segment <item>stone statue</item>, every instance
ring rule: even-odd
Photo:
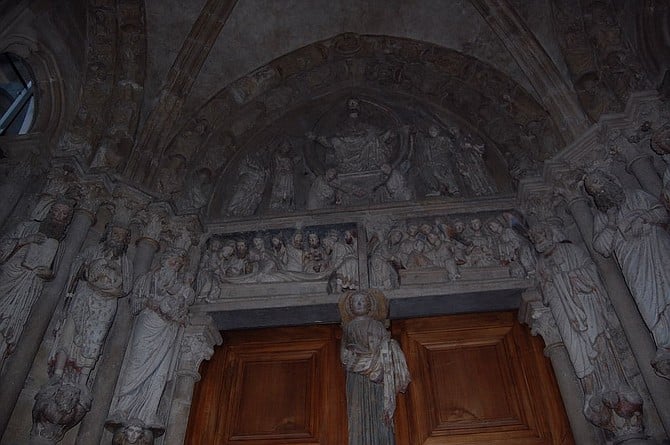
[[[35,397],[35,402],[32,413],[33,423],[30,435],[33,443],[36,439],[42,444],[55,444],[62,439],[65,433],[79,422],[90,409],[92,400],[89,391],[85,386],[63,381],[62,379],[57,379],[42,387]]]
[[[306,134],[307,138],[316,142],[328,150],[325,157],[327,165],[337,166],[338,171],[349,173],[379,169],[381,165],[391,161],[392,142],[396,136],[392,130],[381,130],[371,123],[362,121],[360,114],[360,102],[353,98],[347,101],[347,117],[341,124],[336,134],[328,137],[318,136],[311,132]]]
[[[669,124],[653,134],[650,142],[652,148],[658,155],[662,157],[666,164],[666,168],[663,175],[662,184],[662,188],[660,192],[660,199],[664,204],[667,210],[670,211],[670,124]]]
[[[177,337],[180,327],[186,323],[189,306],[193,303],[195,293],[192,287],[193,277],[184,271],[188,257],[185,250],[177,248],[170,248],[161,256],[159,268],[146,273],[137,280],[131,295],[131,308],[136,317],[131,338],[113,404],[113,414],[107,424],[128,426],[132,420],[139,420],[143,429],[153,429],[160,434],[166,427],[158,414],[159,403],[170,374]]]
[[[442,195],[458,197],[461,193],[454,173],[451,161],[454,150],[454,141],[450,138],[440,134],[439,128],[435,125],[431,125],[428,129],[428,134],[420,139],[415,155],[419,176],[426,186],[428,190],[425,196],[438,196]]]
[[[323,243],[327,253],[330,266],[333,270],[334,277],[330,278],[335,280],[334,291],[340,292],[344,290],[353,290],[357,289],[359,285],[358,278],[358,262],[357,241],[351,230],[346,230],[343,235],[343,240],[340,242],[340,236],[338,231],[332,231],[324,238]]]
[[[510,227],[504,227],[499,221],[494,219],[488,222],[487,226],[494,238],[493,241],[495,254],[501,265],[508,267],[510,275],[517,278],[526,278],[535,273],[535,258],[526,242]]]
[[[72,215],[72,207],[66,202],[56,202],[50,207],[45,221],[33,220],[20,223],[0,240],[0,370],[7,356],[12,353],[20,337],[31,308],[41,294],[45,280],[53,278],[53,271],[57,268],[59,246]],[[41,206],[37,210],[41,215]]]
[[[587,192],[592,196],[599,211],[594,217],[593,245],[595,250],[606,256],[613,254],[629,287],[644,321],[652,333],[658,349],[652,364],[658,373],[660,369],[667,369],[666,361],[670,360],[670,267],[670,234],[662,227],[668,220],[668,214],[658,199],[641,190],[625,190],[613,178],[599,170],[587,176],[584,183]],[[670,379],[670,374],[662,376]]]
[[[457,169],[460,173],[464,182],[475,196],[481,196],[494,194],[497,192],[497,188],[491,177],[485,164],[483,156],[485,150],[485,146],[481,144],[476,144],[466,140],[462,144],[459,150],[456,150],[455,155]],[[457,130],[453,129],[452,132],[457,133]]]
[[[360,197],[365,195],[365,192],[357,187],[346,184],[339,179],[337,171],[332,168],[326,170],[324,174],[315,177],[309,189],[307,199],[306,207],[308,210],[324,208],[342,204],[343,199],[350,195]]]
[[[396,393],[405,391],[410,379],[404,355],[398,343],[392,339],[384,324],[388,311],[387,299],[378,289],[345,293],[339,300],[339,309],[342,320],[343,337],[341,343],[341,360],[347,372],[346,383],[349,441],[349,445],[391,445],[395,443],[393,431],[393,419],[396,403]]]
[[[432,232],[427,235],[427,240],[430,247],[430,250],[427,255],[433,265],[443,268],[447,273],[447,278],[451,281],[462,277],[455,259],[455,248],[453,242],[448,238],[443,240],[437,233]]]
[[[368,258],[370,286],[374,288],[388,289],[397,288],[400,284],[398,271],[402,266],[399,261],[394,255],[397,251],[403,235],[401,231],[396,229],[391,229],[389,232],[385,241],[376,233],[373,234],[368,242]]]
[[[537,265],[539,282],[544,301],[550,308],[578,378],[581,380],[586,394],[591,395],[607,390],[618,388],[624,380],[623,374],[617,367],[618,361],[615,356],[609,330],[614,321],[607,309],[607,297],[595,266],[589,255],[576,245],[566,240],[548,225],[539,224],[532,228],[530,233],[536,249],[540,254]]]
[[[238,180],[234,188],[234,192],[228,204],[227,210],[229,215],[236,216],[249,216],[254,214],[261,202],[267,178],[267,170],[248,155],[240,165],[238,175]]]
[[[493,251],[490,238],[482,231],[482,221],[478,218],[473,218],[470,222],[471,233],[468,239],[470,243],[466,250],[468,264],[475,267],[480,267],[491,266],[495,264],[495,260],[493,256]]]
[[[270,209],[273,211],[286,212],[290,212],[295,209],[294,194],[295,194],[294,185],[294,160],[291,156],[291,151],[292,147],[289,141],[286,140],[281,142],[274,154],[273,180],[270,201]]]
[[[118,299],[128,294],[132,287],[132,266],[125,252],[131,235],[128,229],[110,224],[99,244],[85,250],[73,262],[67,287],[66,302],[62,311],[63,315],[59,325],[53,350],[50,357],[51,374],[58,377],[68,374],[70,381],[86,385],[88,376],[95,366],[116,313]]]
[[[190,174],[186,180],[184,189],[176,199],[176,203],[179,208],[185,210],[199,210],[207,204],[214,187],[212,176],[212,171],[208,168],[203,167]]]
[[[304,238],[302,232],[296,231],[291,239],[291,243],[286,246],[287,262],[286,260],[285,270],[297,272],[303,272],[303,265],[304,245],[303,247]]]
[[[383,177],[383,182],[375,187],[372,191],[381,190],[380,202],[388,202],[409,201],[414,198],[414,193],[403,173],[397,168],[392,167],[389,163],[385,163],[381,165],[381,170]]]

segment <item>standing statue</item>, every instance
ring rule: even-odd
[[[665,371],[670,363],[670,266],[670,235],[662,226],[668,222],[668,214],[659,200],[642,190],[625,190],[613,178],[599,170],[587,176],[584,183],[587,192],[592,196],[599,211],[594,217],[593,245],[595,250],[607,257],[613,253],[644,320],[653,335],[657,348],[657,354],[652,363],[658,374],[666,378],[670,377]]]
[[[346,383],[349,441],[349,445],[391,445],[395,444],[393,421],[397,392],[404,392],[410,382],[410,378],[404,355],[398,343],[392,339],[384,324],[388,311],[388,304],[384,295],[378,289],[345,293],[339,300],[339,309],[342,320],[343,337],[341,343],[341,360],[347,372]]]
[[[273,181],[270,202],[270,209],[274,211],[285,212],[289,212],[295,210],[294,195],[294,160],[291,156],[291,151],[292,147],[289,140],[282,141],[274,154],[274,160]]]
[[[456,197],[460,196],[461,192],[456,179],[451,161],[454,151],[454,141],[450,138],[441,134],[438,126],[432,125],[428,129],[427,136],[423,137],[417,148],[415,164],[419,167],[419,175],[428,189],[426,196],[436,196],[443,195]]]
[[[578,378],[582,381],[586,395],[592,395],[607,389],[617,389],[624,377],[616,367],[618,361],[615,357],[609,332],[609,326],[614,324],[613,319],[607,311],[607,298],[593,261],[580,247],[564,239],[548,225],[539,224],[532,228],[530,234],[536,249],[540,254],[537,266],[539,281],[544,301],[550,308]]]
[[[177,335],[181,326],[185,324],[189,307],[194,301],[195,293],[192,287],[193,277],[183,271],[187,261],[187,253],[184,249],[171,248],[162,255],[158,270],[151,270],[140,277],[134,287],[131,296],[131,310],[136,316],[131,339],[113,405],[113,414],[107,424],[127,427],[134,418],[142,423],[144,429],[162,432],[165,426],[158,414],[159,402],[169,378],[176,346]]]
[[[667,210],[670,211],[670,124],[668,124],[660,130],[654,133],[651,138],[650,144],[652,148],[658,155],[662,157],[666,164],[666,168],[663,175],[662,184],[662,188],[660,192],[660,199],[665,205]]]
[[[457,169],[465,183],[475,196],[491,195],[497,192],[497,188],[485,164],[484,158],[485,146],[481,144],[476,144],[469,141],[465,140],[459,150],[454,151]],[[451,129],[452,132],[457,138],[458,134],[458,129]]]
[[[376,232],[372,234],[368,243],[368,265],[370,286],[375,288],[388,289],[396,288],[400,286],[398,270],[402,267],[399,261],[394,255],[396,254],[403,236],[401,231],[397,229],[391,229],[388,234],[386,240]]]
[[[392,202],[409,201],[414,198],[414,193],[409,184],[406,178],[401,170],[393,167],[387,163],[383,163],[380,169],[383,176],[382,182],[378,185],[374,187],[373,191],[380,189],[382,192],[379,197],[380,202]]]
[[[0,370],[4,361],[13,351],[22,332],[32,306],[37,300],[42,291],[45,280],[53,278],[53,271],[57,268],[59,246],[72,215],[72,206],[63,202],[56,202],[50,208],[44,221],[34,220],[23,222],[0,240]]]
[[[50,358],[51,374],[58,377],[68,374],[69,381],[80,384],[85,384],[101,353],[106,337],[116,314],[118,299],[128,294],[132,287],[132,269],[126,251],[130,237],[130,231],[122,227],[109,225],[100,243],[85,250],[76,258],[71,267],[67,290],[66,302],[63,308],[63,315]]]
[[[238,180],[235,185],[233,195],[228,204],[227,210],[229,215],[236,216],[249,216],[254,214],[261,202],[267,178],[267,170],[255,160],[248,156],[244,160],[239,167],[238,176]]]

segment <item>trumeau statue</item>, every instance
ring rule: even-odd
[[[652,333],[658,349],[652,364],[658,373],[664,377],[669,378],[662,370],[668,370],[670,361],[670,267],[670,234],[661,226],[669,221],[667,212],[661,203],[654,197],[642,190],[628,190],[621,187],[614,178],[601,171],[597,171],[587,176],[584,183],[587,191],[593,198],[598,210],[594,218],[593,245],[598,252],[606,256],[613,254],[629,287],[644,321]]]
[[[57,267],[60,243],[64,236],[72,215],[72,206],[65,202],[56,202],[51,205],[44,220],[35,219],[21,223],[0,240],[0,369],[2,368],[5,358],[13,352],[32,307],[37,300],[42,291],[45,280],[51,279]],[[42,216],[42,206],[35,209],[38,214]]]
[[[118,299],[128,294],[132,287],[132,266],[125,252],[131,235],[128,229],[110,224],[99,244],[85,250],[76,258],[71,267],[67,288],[66,302],[62,311],[62,318],[57,329],[56,340],[50,358],[50,374],[57,377],[63,376],[69,381],[80,384],[85,384],[99,357],[107,335],[116,314]]]
[[[342,320],[341,360],[347,372],[346,384],[349,440],[349,445],[391,445],[395,443],[393,431],[393,417],[396,405],[396,394],[404,391],[410,382],[410,378],[404,355],[398,343],[392,339],[384,324],[388,313],[388,304],[384,295],[378,289],[345,293],[339,300],[339,309]]]
[[[112,414],[106,425],[119,429],[119,424],[126,428],[133,422],[147,430],[154,430],[158,435],[164,431],[165,425],[158,412],[160,400],[169,378],[179,330],[187,321],[188,308],[194,301],[195,293],[192,287],[193,277],[184,270],[188,259],[186,250],[179,248],[170,248],[161,256],[159,268],[146,273],[137,280],[131,295],[131,310],[136,316],[133,331],[111,410]]]

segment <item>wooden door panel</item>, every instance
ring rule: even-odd
[[[400,335],[402,347],[406,354],[413,380],[404,401],[406,405],[400,415],[407,415],[407,421],[399,423],[400,437],[407,437],[410,444],[492,444],[513,443],[519,445],[565,445],[571,443],[571,438],[560,400],[554,390],[553,376],[543,360],[537,360],[538,349],[529,334],[515,319],[513,313],[496,313],[407,320],[394,324],[394,332]]]
[[[224,335],[224,346],[217,350],[212,360],[203,370],[203,379],[198,385],[195,396],[186,443],[196,445],[274,445],[287,444],[324,445],[340,445],[346,442],[346,407],[344,399],[344,373],[339,362],[337,335],[340,329],[334,325],[304,328],[287,328],[229,333]],[[199,409],[201,399],[209,404]]]

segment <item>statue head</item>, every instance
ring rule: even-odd
[[[294,248],[298,249],[302,249],[303,245],[303,236],[302,232],[298,231],[294,233],[292,240],[292,244]]]
[[[271,244],[274,249],[278,249],[282,247],[283,243],[282,239],[279,235],[275,235],[271,237]]]
[[[593,199],[599,210],[605,212],[611,208],[617,208],[623,201],[625,197],[622,188],[613,177],[601,170],[597,170],[587,175],[584,180],[585,189]]]
[[[412,237],[417,235],[418,233],[419,228],[417,224],[410,224],[409,226],[408,224],[407,233]]]
[[[388,234],[387,237],[389,244],[390,245],[394,245],[399,244],[403,237],[403,232],[398,229],[391,229]]]
[[[224,258],[230,258],[234,252],[235,254],[236,246],[235,242],[231,240],[228,240],[223,243],[221,250],[221,253]]]
[[[130,240],[131,234],[130,230],[121,226],[113,224],[108,224],[104,235],[101,241],[108,251],[112,251],[115,256],[119,256],[125,253],[127,249]]]
[[[495,234],[499,234],[502,233],[502,226],[498,220],[492,219],[494,220],[489,221],[487,225],[490,231]]]
[[[310,248],[316,248],[320,246],[320,241],[319,237],[317,233],[309,233],[308,238],[308,244]]]
[[[428,129],[428,135],[429,133],[430,137],[435,138],[439,135],[439,130],[437,126],[433,125],[431,125]]]
[[[349,306],[351,313],[356,316],[360,316],[369,315],[372,305],[371,299],[367,293],[360,292],[353,294],[349,301]]]
[[[49,217],[53,223],[61,225],[65,225],[69,223],[73,212],[72,206],[68,203],[64,201],[56,201],[51,207],[48,212]]]
[[[349,113],[349,117],[354,118],[358,118],[360,109],[360,104],[358,100],[354,98],[350,98],[347,102],[347,108]]]
[[[345,242],[348,244],[352,244],[354,240],[354,235],[352,231],[350,230],[345,230],[344,233],[343,237]]]
[[[161,267],[171,269],[172,271],[179,272],[187,263],[188,255],[186,250],[180,248],[172,247],[166,250],[161,259]]]
[[[556,245],[553,228],[547,224],[541,223],[533,226],[529,231],[530,238],[534,245],[537,252],[545,254],[548,254],[552,252]]]
[[[383,163],[380,168],[383,174],[384,173],[386,175],[390,175],[392,171],[392,167],[390,164],[386,163]]]
[[[470,222],[470,227],[476,232],[480,230],[482,226],[482,223],[480,219],[478,218],[473,218]]]
[[[456,233],[463,233],[465,230],[465,223],[462,221],[458,220],[453,223],[453,227]]]
[[[338,303],[340,313],[343,325],[358,317],[367,316],[380,321],[386,320],[388,313],[388,301],[382,292],[376,289],[370,289],[366,290],[353,291],[343,294]]]
[[[252,241],[255,249],[259,250],[263,250],[265,247],[265,242],[263,238],[259,235],[254,236],[254,237]]]
[[[242,258],[246,257],[248,250],[247,244],[245,240],[237,240],[235,244],[235,249],[236,255],[238,258]]]
[[[325,173],[325,177],[327,181],[331,181],[337,178],[337,170],[333,168],[328,168]]]

